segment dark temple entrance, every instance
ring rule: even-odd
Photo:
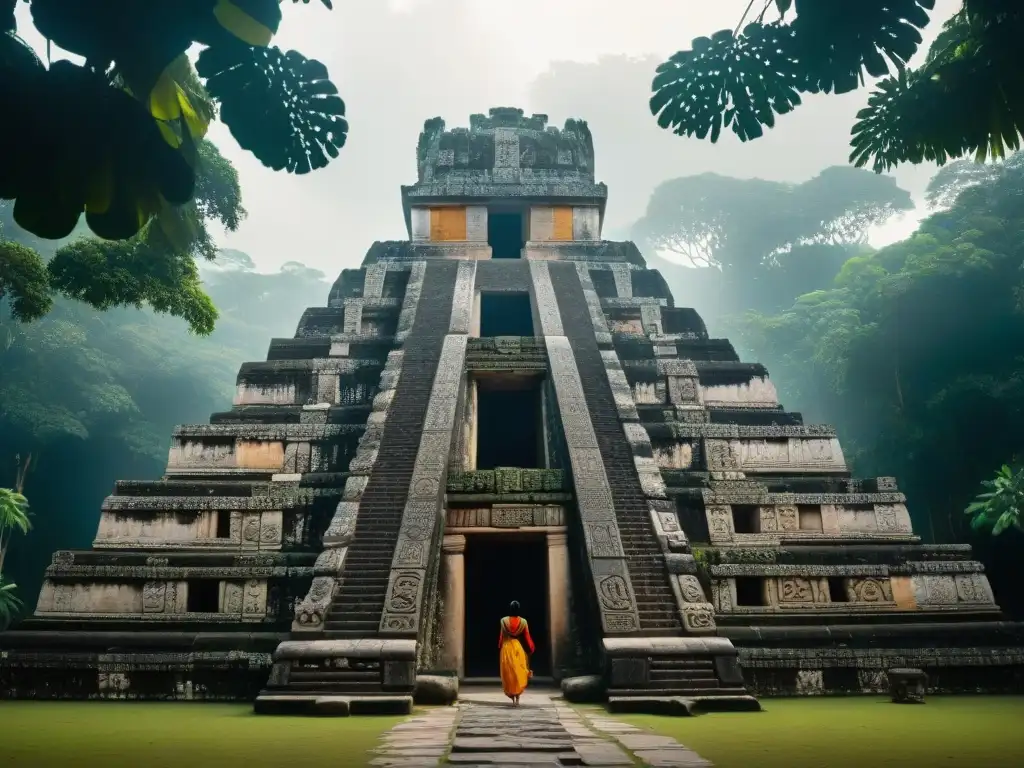
[[[496,259],[505,258],[521,258],[523,249],[525,245],[524,228],[524,218],[522,213],[518,211],[488,211],[488,244],[492,249],[492,258]]]
[[[500,467],[541,468],[545,467],[540,379],[530,379],[509,381],[480,379],[478,383],[478,420],[476,470],[485,470]]]
[[[519,600],[522,616],[527,619],[536,650],[530,664],[535,676],[544,677],[551,675],[548,622],[547,545],[545,536],[518,536],[512,533],[468,536],[465,557],[465,674],[467,678],[499,678],[498,647],[500,619],[507,614],[510,601]]]

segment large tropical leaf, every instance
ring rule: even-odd
[[[742,141],[762,136],[762,125],[773,126],[775,115],[787,113],[800,103],[801,74],[791,54],[795,36],[792,29],[785,25],[753,23],[747,26],[740,37],[727,30],[693,40],[691,50],[677,52],[670,60],[659,66],[652,84],[653,94],[649,106],[662,128],[672,129],[676,134],[718,140],[723,125],[729,126]]]
[[[876,170],[886,170],[902,162],[918,163],[928,161],[944,164],[950,159],[972,153],[976,160],[1000,159],[1019,148],[1024,122],[1024,77],[1020,74],[1024,61],[1018,53],[1019,42],[1007,38],[1007,28],[1024,33],[1023,14],[995,14],[992,0],[986,0],[986,8],[994,17],[970,16],[970,5],[947,24],[930,51],[926,65],[914,72],[900,71],[899,76],[881,81],[853,128],[851,161],[860,166],[871,162]],[[998,15],[1001,23],[990,23]]]
[[[890,64],[901,68],[917,50],[922,39],[919,30],[929,22],[928,11],[934,7],[934,0],[859,0],[853,3],[830,0],[777,0],[776,4],[784,19],[792,5],[796,16],[789,22],[764,23],[761,18],[745,27],[740,36],[727,29],[693,41],[691,50],[681,51],[659,67],[654,80],[650,108],[661,126],[679,134],[718,141],[722,125],[729,125],[742,141],[762,136],[763,127],[773,127],[776,114],[786,114],[801,103],[800,92],[848,92],[861,85],[864,73],[877,78],[890,72]]]
[[[0,533],[5,533],[9,530],[16,530],[24,534],[30,530],[31,525],[28,500],[25,496],[11,489],[0,488]]]
[[[4,628],[15,618],[24,605],[16,593],[16,585],[13,583],[5,582],[0,575],[0,629]]]
[[[284,53],[278,49],[235,45],[222,45],[205,49],[198,58],[197,71],[205,79],[208,91],[221,104],[221,118],[228,126],[240,146],[250,151],[265,165],[273,169],[302,174],[326,166],[330,158],[337,157],[347,138],[348,124],[345,118],[345,106],[322,63],[309,59],[294,51]]]
[[[935,0],[858,0],[854,2],[836,2],[832,0],[795,0],[796,16],[792,23],[796,43],[794,47],[808,90],[841,93],[852,91],[861,85],[864,72],[875,78],[890,73],[889,65],[904,66],[915,53],[922,40],[919,30],[927,25],[929,18],[927,11],[933,9]]]

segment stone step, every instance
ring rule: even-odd
[[[674,681],[702,681],[706,680],[716,684],[717,676],[713,670],[672,671],[658,670],[651,669],[649,677],[652,683],[656,684],[660,682],[668,684]]]
[[[653,657],[650,663],[652,670],[667,669],[714,669],[714,663],[712,659],[670,658],[663,658]]]
[[[675,696],[696,696],[700,697],[715,696],[744,696],[748,695],[745,689],[733,687],[719,687],[715,688],[697,687],[663,687],[658,688],[628,689],[609,689],[608,696],[623,697],[640,697]]]
[[[449,327],[457,264],[451,262],[428,265],[420,295],[430,299],[418,302],[413,328],[405,348],[401,372],[384,427],[377,460],[361,498],[355,536],[342,573],[342,587],[332,601],[324,633],[328,637],[373,637],[377,634],[392,561],[418,450],[440,352]],[[346,610],[350,605],[357,610]]]
[[[289,680],[297,682],[314,681],[328,682],[333,681],[350,681],[354,683],[369,683],[379,685],[381,680],[381,671],[337,671],[317,670],[301,671],[292,669],[289,673]]]
[[[377,618],[380,614],[380,609],[373,611],[364,610],[360,611],[355,611],[339,610],[333,606],[329,610],[326,617],[326,623],[330,624],[343,621],[350,623],[366,622],[367,623],[375,623]]]

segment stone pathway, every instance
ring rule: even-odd
[[[385,735],[370,764],[384,768],[428,768],[446,763],[453,766],[513,766],[585,766],[606,767],[642,765],[658,768],[705,768],[713,765],[670,737],[655,735],[602,714],[581,715],[564,702],[543,691],[524,693],[519,708],[513,708],[501,692],[463,691],[457,706],[435,709],[400,724]]]

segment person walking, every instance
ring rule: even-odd
[[[528,622],[519,615],[520,606],[517,600],[510,604],[509,615],[502,618],[500,622],[499,647],[499,664],[503,693],[512,700],[513,706],[519,706],[519,700],[532,674],[527,653],[534,654],[535,646],[530,634]]]

